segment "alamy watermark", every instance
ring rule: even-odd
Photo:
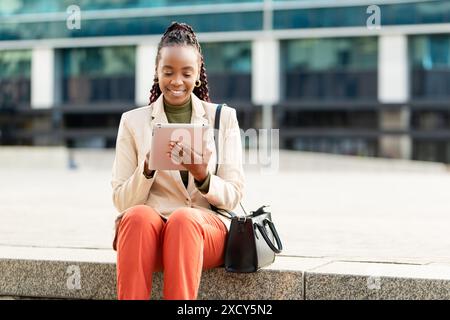
[[[72,290],[80,290],[81,288],[81,271],[79,266],[77,265],[71,265],[67,267],[66,273],[70,275],[67,279],[66,283],[67,289]]]
[[[367,18],[366,22],[366,25],[369,30],[380,30],[381,28],[381,10],[379,6],[375,5],[370,5],[369,7],[368,5],[366,12],[368,14],[372,14]]]
[[[261,173],[270,174],[278,173],[279,167],[279,129],[257,129],[251,128],[244,131],[243,129],[229,129],[222,132],[215,130],[207,131],[204,135],[201,128],[196,129],[192,132],[185,129],[181,128],[171,132],[170,141],[175,144],[169,153],[174,164],[199,164],[210,161],[208,157],[215,156],[214,148],[211,142],[212,135],[219,139],[219,159],[215,160],[222,165],[232,165],[240,163],[247,165],[254,165],[258,167]],[[244,145],[244,152],[240,153],[235,148]],[[197,137],[203,135],[203,140]],[[245,152],[246,148],[249,152]]]
[[[67,7],[66,12],[69,15],[66,19],[66,23],[67,29],[72,30],[77,29],[75,30],[80,30],[81,28],[81,10],[79,6],[75,5],[69,5],[71,6]]]
[[[367,279],[367,289],[377,291],[381,290],[382,286],[381,270],[374,266],[369,268],[368,273],[369,275]]]

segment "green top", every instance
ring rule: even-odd
[[[182,106],[175,106],[168,104],[164,99],[164,110],[169,123],[191,123],[192,107],[191,99]],[[210,177],[210,172],[207,177],[203,182],[199,182],[195,180],[195,184],[198,189],[203,193],[207,193],[209,191]],[[186,188],[187,188],[189,176],[189,171],[180,171],[181,178]]]

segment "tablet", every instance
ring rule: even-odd
[[[177,123],[158,123],[153,126],[150,156],[150,161],[149,168],[152,170],[186,170],[183,166],[167,156],[167,152],[170,152],[169,143],[172,141],[183,141],[183,143],[189,146],[199,154],[203,154],[203,141],[205,133],[209,126],[205,124]]]

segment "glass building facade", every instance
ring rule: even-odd
[[[25,123],[28,119],[17,117],[16,114],[17,110],[23,109],[30,105],[31,83],[30,75],[31,73],[31,50],[12,50],[10,51],[0,51],[0,145],[12,145],[16,144],[21,140],[19,136],[18,128],[25,126],[30,124]]]
[[[83,103],[96,102],[119,101],[130,102],[134,101],[135,85],[134,81],[135,75],[135,51],[134,47],[95,47],[93,48],[75,48],[62,50],[63,74],[62,84],[63,100],[64,103]]]
[[[346,38],[291,40],[282,42],[282,64],[284,87],[284,99],[289,100],[308,100],[367,99],[375,100],[377,96],[377,37],[366,37],[364,38]]]
[[[368,156],[377,156],[377,143],[376,138],[360,134],[355,136],[355,132],[368,129],[378,130],[377,113],[373,110],[348,110],[342,109],[330,110],[317,108],[321,103],[350,102],[362,101],[377,102],[377,50],[378,46],[376,37],[353,37],[351,38],[339,38],[288,40],[281,42],[281,56],[283,89],[282,102],[279,108],[283,108],[280,119],[280,127],[285,129],[280,134],[285,137],[285,147],[306,151]]]
[[[228,101],[245,102],[247,103],[251,101],[251,42],[242,42],[234,43],[206,43],[202,44],[202,51],[204,56],[208,77],[210,91],[212,100],[217,101]]]
[[[226,103],[236,108],[240,124],[244,129],[265,127],[260,94],[256,85],[266,82],[278,92],[271,117],[273,126],[280,129],[281,146],[288,149],[365,156],[389,156],[450,163],[450,1],[436,0],[376,1],[380,12],[381,31],[368,28],[368,1],[290,0],[155,0],[70,0],[5,0],[0,2],[0,144],[65,145],[71,147],[114,147],[121,112],[143,105],[150,89],[154,55],[160,36],[171,21],[182,21],[192,25],[199,36],[206,66],[211,100],[217,103]],[[32,94],[33,83],[43,81],[32,71],[42,63],[55,66],[55,74],[45,80],[51,90]],[[397,153],[386,149],[388,139],[407,140],[411,147]],[[68,28],[69,20],[76,17],[74,9],[80,8],[80,28]],[[398,80],[390,73],[391,68],[400,73]],[[42,47],[50,49],[47,53],[39,51]],[[147,81],[145,88],[141,88],[141,81]],[[390,121],[401,119],[391,127]],[[390,64],[397,57],[406,57]]]
[[[0,51],[0,87],[2,88],[0,92],[0,106],[3,108],[13,108],[19,104],[30,104],[30,85],[31,63],[31,51],[27,50],[21,50],[19,51]]]
[[[450,132],[450,34],[437,34],[435,35],[420,35],[412,36],[409,40],[409,54],[411,81],[411,94],[414,100],[421,102],[420,107],[413,108],[411,122],[411,128],[413,131],[413,142],[414,148],[413,159],[428,161],[450,162],[450,145],[448,132]]]

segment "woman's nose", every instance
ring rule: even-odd
[[[182,77],[175,77],[174,79],[173,77],[172,84],[173,85],[182,85],[183,83],[182,79],[180,78]]]

